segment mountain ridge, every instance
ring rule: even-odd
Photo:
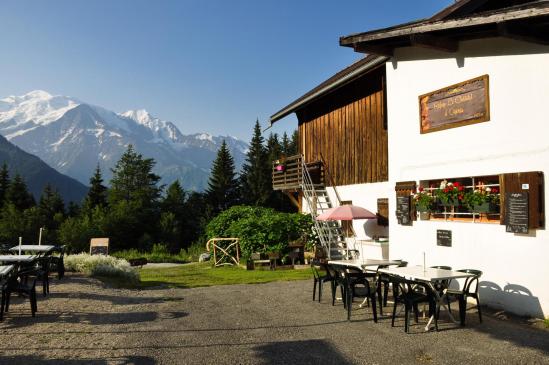
[[[182,134],[174,123],[153,116],[144,109],[131,110],[119,113],[66,96],[52,95],[44,91],[36,90],[21,96],[11,96],[0,99],[0,133],[11,142],[29,153],[39,156],[47,163],[60,172],[76,179],[86,184],[96,165],[100,165],[106,182],[112,175],[111,169],[130,143],[145,157],[155,159],[156,163],[154,171],[162,177],[162,183],[168,184],[178,179],[186,189],[202,190],[206,187],[212,162],[223,139],[225,139],[235,160],[235,164],[238,170],[244,161],[248,146],[246,142],[230,136],[214,136],[208,133]]]

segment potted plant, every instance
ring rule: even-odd
[[[499,200],[500,202],[499,189],[496,187],[488,187],[481,183],[475,187],[475,189],[470,191],[465,194],[463,200],[468,209],[474,212],[481,213],[487,213],[497,211],[499,210]]]
[[[420,220],[430,220],[430,213],[432,209],[433,201],[433,197],[430,191],[424,191],[423,187],[419,187],[417,193],[413,195],[413,200],[415,204],[416,209],[420,214]]]
[[[285,158],[281,158],[281,159],[275,161],[275,170],[278,172],[284,172],[286,168],[286,160]]]
[[[443,206],[459,206],[463,199],[465,194],[464,190],[464,186],[459,182],[448,182],[447,180],[443,180],[440,184],[439,188],[435,190],[434,194],[439,201]]]

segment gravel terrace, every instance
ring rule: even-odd
[[[188,289],[153,288],[141,291],[107,288],[97,280],[77,275],[70,275],[60,281],[52,279],[51,296],[45,299],[40,294],[36,319],[31,317],[28,302],[14,297],[11,311],[0,325],[1,347],[0,364],[28,364],[50,362],[54,364],[383,364],[549,364],[549,332],[532,328],[516,322],[500,320],[488,315],[481,325],[475,313],[468,314],[468,327],[462,328],[442,319],[441,332],[422,332],[422,325],[413,325],[410,334],[404,334],[402,320],[397,323],[398,328],[391,328],[390,319],[384,318],[377,324],[372,323],[370,308],[360,309],[356,304],[352,322],[348,323],[341,302],[331,307],[326,296],[321,303],[311,301],[312,281],[277,282],[265,284],[223,286]]]

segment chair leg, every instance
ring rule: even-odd
[[[317,284],[317,280],[318,279],[314,278],[313,294],[313,299],[311,300],[315,301],[316,289]]]
[[[409,310],[410,312],[409,304],[407,303],[405,303],[405,328],[404,326],[405,333],[408,333],[409,327]]]
[[[384,283],[384,287],[383,300],[384,306],[387,306],[389,290],[389,283],[385,282],[387,283]]]
[[[35,314],[37,310],[37,304],[36,291],[34,287],[33,288],[30,293],[31,308],[32,316],[33,317],[35,317]]]
[[[479,317],[479,322],[482,323],[482,317],[481,308],[478,296],[476,298],[477,305],[477,309]]]
[[[397,301],[395,299],[393,307],[392,321],[391,326],[394,327],[394,325],[396,314]]]
[[[332,285],[332,306],[336,305],[335,304],[335,300],[337,288],[337,286],[335,282],[333,282]]]
[[[3,287],[1,290],[1,296],[0,313],[0,321],[3,321],[3,317],[5,306],[5,291]]]
[[[348,288],[346,289],[347,295],[346,305],[347,307],[347,318],[349,322],[351,319],[352,303],[353,299],[352,294],[352,289]]]
[[[377,313],[376,304],[375,291],[372,297],[372,307],[374,322],[377,323]],[[380,314],[381,312],[382,302],[380,299]]]
[[[464,326],[465,324],[466,306],[467,302],[465,296],[460,296],[459,301],[460,318],[460,322],[461,326]]]
[[[11,295],[11,291],[7,290],[6,293],[5,304],[6,302],[5,307],[5,312],[7,312],[9,311],[10,299]]]
[[[380,315],[384,314],[383,313],[383,299],[381,287],[381,281],[378,281],[376,290],[377,292],[379,303],[379,307]],[[374,308],[376,307],[374,306],[373,306]]]
[[[322,280],[319,280],[319,287],[318,300],[319,304],[321,302],[322,292],[323,283]]]

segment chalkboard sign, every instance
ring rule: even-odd
[[[529,227],[529,215],[528,192],[521,192],[519,193],[507,193],[505,197],[505,209],[506,215],[505,219],[506,225],[506,232],[519,233],[528,233]]]
[[[437,244],[438,246],[442,246],[451,247],[452,245],[452,231],[448,230],[437,230]]]
[[[109,238],[92,238],[90,242],[90,255],[108,255]]]
[[[397,196],[396,213],[398,224],[405,225],[412,225],[410,210],[411,206],[411,199],[409,195],[404,196]]]

